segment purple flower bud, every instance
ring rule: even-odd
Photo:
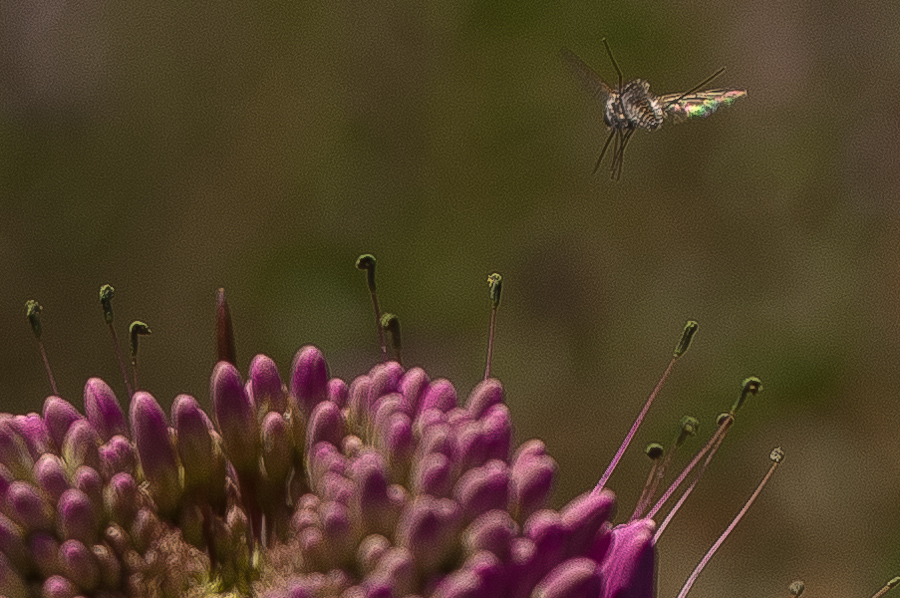
[[[311,486],[315,489],[319,487],[324,476],[328,472],[343,474],[347,466],[347,459],[339,453],[335,445],[329,442],[317,442],[308,452],[307,457],[309,462],[308,471]]]
[[[63,440],[70,427],[76,420],[83,419],[83,416],[69,403],[60,397],[52,396],[48,396],[44,403],[43,410],[43,419],[51,438],[57,447],[62,447]]]
[[[28,479],[32,471],[34,464],[25,442],[12,425],[10,416],[4,416],[0,421],[0,463],[7,468],[18,479]]]
[[[283,485],[291,471],[292,463],[292,457],[294,449],[290,430],[286,421],[280,412],[269,412],[264,419],[261,426],[262,446],[262,456],[267,478],[270,482],[279,485]]]
[[[411,460],[415,446],[415,440],[412,430],[412,422],[407,414],[395,411],[385,423],[384,427],[376,428],[375,433],[375,446],[380,449],[382,453],[389,456],[391,469],[396,479],[404,479],[411,465]]]
[[[425,494],[416,498],[406,506],[397,525],[395,542],[399,546],[407,548],[414,554],[419,569],[427,571],[434,569],[449,558],[455,548],[461,513],[458,505],[449,499],[433,499]]]
[[[64,438],[62,446],[62,456],[68,467],[74,469],[81,465],[87,465],[95,469],[100,469],[100,459],[99,450],[101,439],[89,421],[85,419],[80,419],[72,423]]]
[[[28,482],[16,481],[10,485],[6,495],[7,511],[12,519],[27,531],[44,530],[52,530],[54,526],[53,510],[38,490]]]
[[[13,417],[10,422],[13,427],[19,434],[25,442],[30,455],[33,460],[39,459],[41,455],[50,452],[57,452],[57,447],[51,438],[48,430],[44,423],[43,419],[37,413],[30,413],[26,415],[18,415]]]
[[[465,569],[459,569],[452,572],[443,579],[437,586],[432,594],[432,598],[491,598],[493,595],[489,593],[481,577],[476,572]]]
[[[372,404],[370,402],[370,391],[372,387],[372,381],[369,376],[363,375],[355,378],[350,384],[347,404],[348,410],[348,418],[355,428],[362,431],[368,427]]]
[[[525,520],[533,513],[545,507],[553,488],[557,466],[556,461],[547,455],[541,456],[527,456],[518,458],[514,461],[511,472],[511,507],[517,515],[519,520]]]
[[[105,485],[103,480],[97,471],[87,466],[80,466],[76,471],[73,477],[73,486],[85,493],[98,512],[102,509],[103,499],[103,492]]]
[[[353,496],[357,494],[357,488],[353,481],[341,474],[335,472],[327,471],[322,477],[320,482],[316,488],[323,500],[338,502],[345,504],[349,504]]]
[[[255,472],[258,468],[257,464],[259,435],[256,422],[255,415],[236,368],[228,362],[220,362],[215,365],[211,379],[211,393],[216,422],[223,441],[226,454],[232,464],[239,473]]]
[[[373,534],[364,537],[357,548],[356,561],[362,573],[366,575],[374,571],[380,560],[383,556],[391,547],[391,543],[385,536],[378,534]]]
[[[34,479],[39,488],[48,496],[51,501],[55,502],[70,486],[64,463],[57,455],[50,453],[45,453],[35,464],[33,470]]]
[[[77,540],[67,540],[60,546],[59,559],[63,574],[76,585],[78,589],[85,593],[91,592],[98,586],[100,578],[100,572],[92,552],[81,542]]]
[[[211,432],[212,424],[195,399],[191,395],[182,394],[177,397],[173,403],[171,411],[178,441],[178,452],[184,473],[184,484],[185,492],[201,495],[206,494],[208,499],[212,499],[211,492],[217,496],[216,502],[222,502],[226,471],[226,462],[223,454],[217,448]]]
[[[417,414],[429,409],[436,408],[443,412],[447,412],[457,406],[457,394],[455,389],[450,381],[445,379],[439,379],[432,382],[419,402]]]
[[[84,389],[84,404],[86,416],[100,436],[104,442],[116,435],[128,436],[128,428],[118,401],[113,391],[102,379],[94,377],[87,380]]]
[[[136,514],[130,528],[130,536],[134,547],[140,554],[144,554],[155,540],[159,537],[162,526],[161,522],[157,516],[148,508],[142,508]]]
[[[96,542],[99,534],[99,524],[94,505],[88,496],[79,489],[69,489],[62,496],[57,504],[57,518],[60,537],[67,539],[75,539],[89,545]]]
[[[346,406],[349,396],[349,388],[345,381],[339,378],[333,378],[328,381],[326,392],[327,401],[328,400],[333,402],[342,408]]]
[[[104,500],[105,510],[111,520],[125,527],[129,527],[141,505],[139,499],[139,492],[137,484],[130,474],[122,472],[114,475],[110,480],[104,492]]]
[[[391,361],[378,364],[371,369],[369,374],[372,384],[369,390],[369,395],[368,405],[374,405],[378,399],[388,394],[395,393],[404,374],[404,371],[401,365],[395,361]]]
[[[507,579],[507,573],[504,566],[493,552],[487,551],[481,551],[469,556],[463,564],[462,569],[475,573],[480,579],[482,585],[485,589],[487,596],[494,596],[503,595],[505,588],[505,583]]]
[[[470,556],[482,551],[488,551],[496,556],[501,561],[509,561],[511,543],[512,539],[517,536],[519,529],[506,510],[495,509],[487,512],[478,517],[465,529],[462,535],[462,540],[465,551]]]
[[[318,348],[312,345],[305,345],[295,355],[291,369],[291,394],[295,399],[303,412],[308,415],[312,412],[315,406],[325,399],[327,395],[328,369],[324,356]]]
[[[122,574],[120,561],[108,547],[102,544],[97,544],[90,547],[99,569],[101,586],[108,588],[116,588],[120,586],[122,582]]]
[[[612,542],[608,556],[601,564],[606,580],[606,591],[601,598],[652,598],[656,596],[655,580],[656,576],[655,557],[656,553],[653,538],[656,528],[655,523],[649,519],[639,519],[627,524],[615,527],[612,531]]]
[[[362,454],[350,464],[349,476],[355,483],[358,489],[353,498],[352,506],[357,518],[364,527],[363,534],[380,533],[388,536],[394,528],[397,513],[392,513],[392,506],[388,493],[388,476],[387,465],[380,453],[369,451]]]
[[[372,573],[364,578],[363,587],[372,588],[382,585],[387,587],[390,591],[389,596],[405,596],[415,590],[417,579],[417,575],[413,553],[408,549],[400,547],[386,548],[378,560]]]
[[[397,389],[403,397],[406,404],[408,413],[416,414],[419,410],[418,407],[421,399],[429,388],[430,380],[426,372],[421,367],[414,367],[405,372],[398,385]]]
[[[41,594],[42,598],[74,598],[78,595],[77,586],[64,576],[59,575],[55,575],[46,579],[43,584],[41,590]],[[22,596],[26,595],[23,592]]]
[[[347,432],[342,412],[337,405],[329,401],[322,401],[313,408],[310,417],[306,439],[307,453],[314,446],[321,442],[327,442],[335,446],[340,446],[342,439]]]
[[[503,461],[493,460],[483,466],[471,469],[460,478],[453,490],[454,499],[458,502],[469,520],[473,519],[479,515],[493,509],[505,509],[509,499],[509,468]]]
[[[479,418],[492,406],[503,402],[503,391],[502,386],[499,380],[492,378],[488,378],[477,385],[471,392],[466,401],[465,407],[475,418]]]
[[[334,501],[326,501],[320,506],[319,513],[322,524],[323,535],[329,554],[329,558],[334,567],[342,567],[349,564],[348,559],[355,555],[354,544],[359,539],[353,527],[349,510],[344,504]]]
[[[615,496],[607,490],[596,494],[592,493],[585,493],[572,500],[561,512],[563,525],[569,536],[567,553],[571,556],[580,556],[584,554],[601,525],[607,521],[615,506]]]
[[[171,443],[168,427],[164,413],[152,395],[141,390],[133,395],[130,410],[130,417],[133,437],[144,475],[150,485],[150,491],[161,513],[170,513],[176,508],[181,494],[177,457]]]
[[[59,556],[59,543],[51,533],[44,531],[39,531],[31,535],[28,540],[28,552],[31,561],[38,571],[44,577],[50,577],[61,573],[58,556]]]
[[[596,562],[586,558],[573,558],[559,564],[541,580],[534,590],[533,598],[596,598],[602,595],[603,579],[599,566]]]
[[[443,453],[433,452],[425,455],[421,460],[417,461],[411,475],[411,490],[417,494],[428,494],[438,498],[449,497],[453,486],[452,469],[452,464]]]
[[[249,381],[254,404],[258,410],[267,404],[265,411],[275,411],[281,413],[285,411],[287,407],[286,397],[283,391],[282,381],[275,362],[266,355],[258,354],[251,361],[249,369]]]
[[[99,451],[101,463],[101,468],[104,478],[110,478],[115,474],[121,472],[133,473],[136,463],[134,448],[130,440],[124,436],[117,435],[110,438],[108,442],[100,447]]]

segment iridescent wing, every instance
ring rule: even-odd
[[[592,68],[581,59],[572,51],[564,47],[560,53],[563,61],[579,81],[587,92],[594,98],[601,102],[613,91]]]
[[[665,94],[658,98],[668,116],[671,116],[674,123],[679,123],[691,118],[704,118],[716,111],[721,106],[728,106],[737,99],[747,95],[746,90],[730,89],[716,89],[686,94]]]

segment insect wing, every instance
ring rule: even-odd
[[[566,65],[578,79],[586,91],[594,98],[601,101],[613,91],[593,69],[568,48],[562,48],[560,53],[563,61]]]
[[[717,89],[699,92],[695,92],[685,95],[676,93],[659,96],[659,100],[664,107],[667,115],[672,117],[673,123],[679,123],[691,118],[705,118],[714,112],[721,106],[728,106],[737,99],[747,95],[746,90],[730,89]]]

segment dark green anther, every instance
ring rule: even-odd
[[[376,292],[375,274],[376,258],[370,254],[363,254],[357,259],[356,264],[357,269],[366,270],[367,274],[367,285],[371,293]]]
[[[41,338],[42,330],[40,319],[40,315],[42,308],[38,302],[34,300],[28,300],[26,303],[26,316],[30,323],[33,333],[38,341]]]
[[[680,340],[674,351],[674,355],[676,358],[681,356],[688,350],[693,336],[696,332],[699,326],[696,321],[687,321]]]
[[[488,276],[487,280],[489,287],[489,293],[493,308],[496,309],[499,305],[501,296],[502,276],[498,273],[493,273]]]
[[[762,390],[762,384],[759,378],[750,376],[742,382],[742,389],[740,397],[735,402],[731,409],[731,414],[734,415],[743,405],[748,396],[751,394],[755,395]]]
[[[662,445],[658,443],[649,443],[645,449],[645,454],[652,460],[657,460],[663,456],[664,449]]]
[[[790,584],[789,589],[790,594],[795,597],[801,596],[805,589],[805,585],[804,582],[797,580]]]
[[[151,330],[149,329],[148,325],[140,321],[135,321],[130,324],[129,330],[132,356],[132,358],[136,358],[138,350],[138,336],[149,335],[151,334]]]
[[[104,318],[107,324],[112,324],[113,320],[113,313],[111,303],[115,290],[111,285],[106,284],[101,286],[99,294],[100,301],[104,314]]]
[[[680,430],[678,438],[676,440],[675,444],[680,447],[687,438],[696,435],[699,429],[699,421],[695,418],[691,416],[684,416],[680,423]]]

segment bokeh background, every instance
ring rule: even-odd
[[[44,339],[62,394],[80,405],[84,380],[98,374],[124,392],[97,300],[99,285],[113,283],[119,335],[133,318],[148,321],[154,333],[141,345],[142,382],[166,407],[180,391],[208,400],[215,289],[226,287],[234,317],[240,367],[261,351],[288,367],[296,348],[311,341],[326,351],[333,374],[350,379],[380,359],[368,294],[353,261],[364,251],[377,255],[382,308],[401,315],[406,363],[453,380],[463,397],[482,376],[489,315],[486,276],[495,270],[505,275],[493,370],[504,382],[520,440],[540,435],[560,464],[558,503],[594,484],[666,365],[686,319],[697,319],[701,329],[611,482],[627,518],[647,472],[643,444],[670,440],[683,413],[699,416],[705,437],[748,375],[760,376],[766,389],[745,410],[701,485],[660,542],[660,597],[672,596],[766,471],[770,448],[781,444],[788,455],[771,484],[698,581],[692,596],[786,596],[789,582],[803,578],[810,596],[869,596],[900,569],[900,258],[900,135],[896,106],[900,90],[900,4],[879,1],[613,2],[567,3],[496,1],[109,3],[41,0],[0,3],[0,394],[4,411],[38,410],[49,388],[22,306],[31,297],[44,304]],[[613,83],[615,75],[599,40],[607,36],[626,76],[646,78],[657,93],[685,91],[724,64],[729,69],[714,85],[746,87],[750,95],[710,118],[633,136],[620,183],[590,172],[606,134],[600,110],[560,64],[559,47],[570,47]]]

